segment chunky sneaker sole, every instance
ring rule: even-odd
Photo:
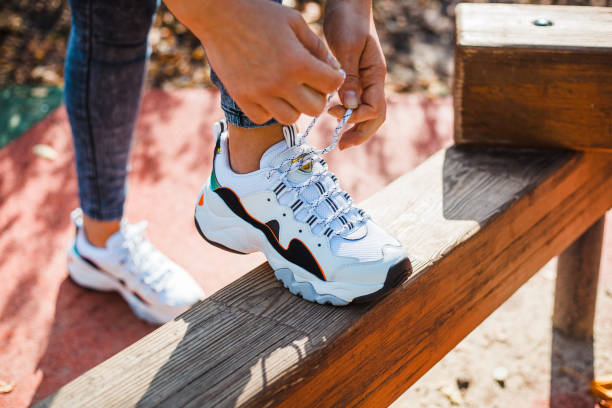
[[[312,302],[342,306],[351,303],[369,302],[377,299],[405,280],[411,274],[411,265],[406,256],[397,256],[397,260],[387,268],[385,280],[381,283],[367,284],[343,281],[327,281],[316,276],[307,270],[308,262],[314,260],[320,268],[319,262],[305,245],[298,239],[293,239],[286,248],[279,243],[274,223],[264,223],[251,216],[235,193],[227,187],[218,187],[213,191],[209,182],[201,193],[195,212],[195,224],[198,231],[203,238],[213,245],[234,253],[246,254],[258,251],[263,252],[274,271],[275,276],[292,293]],[[292,262],[286,258],[298,258],[299,264]],[[262,200],[272,203],[273,195]],[[277,205],[277,211],[283,211],[281,206]],[[306,232],[306,226],[299,231]]]
[[[177,314],[167,310],[163,310],[156,306],[148,303],[135,292],[128,289],[125,283],[110,274],[103,271],[90,261],[81,257],[76,251],[73,245],[68,251],[68,269],[70,278],[78,285],[92,290],[109,292],[112,291],[118,292],[125,300],[136,315],[140,318],[152,324],[158,325],[166,323],[174,318]]]

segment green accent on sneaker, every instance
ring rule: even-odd
[[[220,186],[216,177],[214,167],[213,165],[213,169],[211,175],[210,182],[211,190],[215,191],[214,190],[220,187]]]
[[[215,170],[216,160],[217,156],[221,151],[221,144],[220,137],[218,137],[216,143],[213,154],[213,163],[211,176],[210,181],[211,190],[215,191],[214,190],[220,187],[220,185],[216,177]]]

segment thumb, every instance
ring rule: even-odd
[[[340,87],[339,92],[340,99],[345,108],[356,109],[359,104],[359,97],[361,93],[361,89],[359,77],[359,54],[356,58],[354,55],[349,55],[345,57],[338,57],[346,76],[342,86]]]

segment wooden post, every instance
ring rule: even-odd
[[[597,221],[560,255],[558,261],[553,322],[553,327],[573,338],[586,340],[593,337],[593,327],[597,290],[605,217],[602,217]]]
[[[478,4],[462,3],[457,6],[454,97],[455,111],[455,143],[460,144],[479,144],[538,147],[568,148],[574,150],[603,150],[612,152],[612,55],[612,7],[552,6],[508,4]]]

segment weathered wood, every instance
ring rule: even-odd
[[[464,143],[567,148],[581,150],[612,150],[612,43],[612,8],[494,4],[463,4],[457,6],[457,24],[454,95],[455,113],[455,140],[459,145]],[[552,26],[538,26],[533,23],[539,19],[552,22]]]
[[[308,303],[288,293],[273,277],[268,265],[260,266],[176,319],[79,377],[40,403],[41,407],[141,406],[195,407],[258,406],[314,407],[385,406],[393,401],[493,311],[544,264],[572,242],[612,205],[612,156],[599,153],[455,148],[439,152],[411,173],[400,178],[363,204],[366,209],[405,244],[413,263],[414,275],[377,304],[336,308]]]
[[[558,260],[553,319],[553,327],[560,330],[565,334],[576,339],[586,340],[593,337],[593,327],[601,253],[603,238],[605,218],[603,217],[597,221],[559,256]]]

